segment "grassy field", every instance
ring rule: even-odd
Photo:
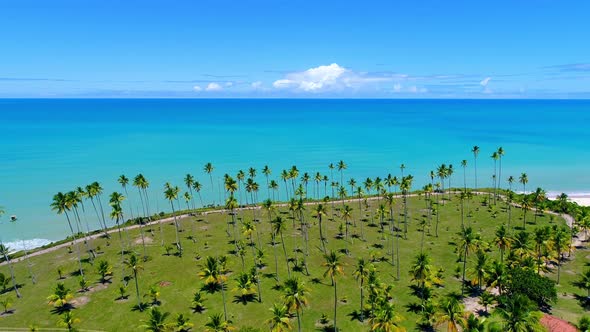
[[[277,282],[273,275],[275,267],[268,214],[258,210],[257,217],[261,219],[256,225],[264,251],[266,267],[262,269],[262,302],[255,301],[244,303],[237,300],[238,293],[233,291],[235,275],[242,270],[242,260],[233,253],[234,245],[226,233],[229,215],[218,213],[183,219],[181,238],[185,253],[182,257],[167,255],[162,245],[158,225],[148,226],[154,233],[147,238],[149,260],[142,263],[144,269],[139,272],[138,279],[141,295],[146,294],[151,286],[156,285],[160,290],[160,309],[173,314],[183,313],[189,316],[196,332],[202,330],[208,316],[213,313],[223,313],[222,297],[220,292],[205,295],[205,312],[194,314],[190,308],[193,294],[204,285],[197,275],[207,256],[228,255],[230,269],[227,285],[227,306],[229,318],[237,328],[248,326],[269,330],[265,320],[269,318],[272,304],[281,302],[281,291],[276,289]],[[366,241],[352,237],[348,244],[349,256],[343,254],[344,275],[338,278],[338,326],[341,331],[369,330],[369,323],[355,320],[353,313],[360,308],[359,286],[353,276],[355,262],[359,257],[374,258],[381,280],[394,286],[395,305],[399,314],[404,317],[403,325],[409,330],[414,330],[417,315],[407,311],[405,305],[418,300],[411,295],[409,269],[413,259],[420,250],[422,237],[425,251],[431,255],[434,266],[444,268],[444,286],[435,291],[441,295],[453,291],[460,291],[461,283],[455,276],[455,269],[463,264],[458,261],[455,242],[461,223],[461,211],[458,196],[453,196],[438,208],[440,224],[438,228],[439,237],[435,236],[435,216],[431,226],[422,234],[420,221],[429,219],[424,197],[411,197],[408,201],[408,237],[400,240],[400,280],[396,280],[396,267],[389,260],[387,236],[383,239],[375,211],[380,202],[373,200],[359,213],[359,202],[347,203],[354,209],[352,215],[357,226],[350,225],[350,232],[358,236],[360,232],[359,214],[362,219]],[[55,328],[60,315],[53,313],[47,299],[58,282],[57,268],[62,266],[65,279],[61,280],[75,294],[73,315],[81,320],[76,326],[82,330],[119,331],[141,331],[148,314],[133,309],[136,302],[134,280],[129,281],[127,300],[117,300],[123,277],[132,273],[121,264],[121,246],[117,233],[109,240],[101,238],[92,241],[92,246],[100,248],[101,252],[97,259],[107,259],[113,266],[113,276],[109,283],[101,284],[95,267],[88,262],[84,263],[87,280],[91,282],[90,291],[81,293],[76,274],[78,264],[75,253],[64,249],[30,258],[38,282],[34,285],[28,277],[27,265],[23,262],[13,264],[22,295],[18,300],[10,289],[0,295],[0,300],[9,297],[13,300],[12,314],[0,315],[0,328],[26,328],[32,325],[45,328]],[[309,306],[303,310],[302,331],[317,330],[320,317],[325,313],[331,320],[333,313],[333,289],[328,278],[324,278],[323,255],[319,238],[318,221],[312,214],[315,207],[307,206],[305,219],[310,223],[309,240],[310,255],[307,259],[310,275],[292,271],[304,281],[309,291]],[[563,265],[558,293],[559,297],[552,313],[569,321],[576,321],[585,312],[574,297],[586,293],[572,285],[587,261],[588,249],[583,247],[576,249],[569,261]],[[487,241],[492,241],[497,226],[507,222],[506,203],[500,203],[491,209],[481,203],[481,197],[475,197],[465,208],[465,223],[472,226]],[[339,228],[343,223],[338,213],[342,203],[336,202],[334,212],[330,203],[326,204],[328,215],[323,218],[328,249],[341,251],[348,245],[339,235]],[[286,250],[290,258],[296,257],[295,247],[304,248],[297,221],[293,227],[290,213],[286,207],[279,207],[276,212],[287,219],[287,230],[284,234]],[[133,252],[143,254],[138,229],[128,231]],[[280,281],[287,279],[287,270],[281,244],[277,244]],[[538,225],[565,224],[561,218],[545,214],[537,216]],[[174,224],[169,222],[163,225],[165,244],[172,244],[175,240]],[[522,226],[522,210],[512,208],[512,226]],[[402,199],[397,197],[394,208],[394,220],[403,219]],[[237,217],[252,220],[254,211],[239,211]],[[253,256],[249,249],[245,258],[246,269],[254,265]],[[527,230],[534,230],[533,213],[529,211],[527,215]],[[499,250],[491,245],[490,258],[499,258]],[[8,266],[0,266],[0,272],[9,275]],[[469,257],[468,266],[473,264],[475,257]],[[194,234],[197,242],[187,239]],[[239,237],[247,241],[240,230]],[[297,324],[294,318],[293,326],[296,331]],[[553,271],[548,276],[555,278]],[[241,222],[237,226],[241,231]]]

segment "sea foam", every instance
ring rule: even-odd
[[[26,240],[17,240],[12,242],[8,242],[4,243],[5,246],[9,248],[9,252],[15,252],[20,251],[26,249],[26,250],[30,250],[41,247],[50,243],[53,242],[47,239],[28,239]]]

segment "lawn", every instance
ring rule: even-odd
[[[265,267],[261,271],[261,287],[262,301],[241,302],[235,289],[235,275],[243,270],[241,258],[234,254],[233,225],[229,225],[231,237],[226,234],[231,217],[226,213],[213,213],[180,220],[184,256],[168,255],[161,243],[170,244],[175,242],[175,228],[172,222],[163,223],[163,240],[158,225],[147,226],[147,251],[149,258],[137,276],[142,301],[148,302],[147,291],[154,285],[160,289],[160,310],[171,313],[170,322],[178,312],[189,316],[196,332],[202,330],[210,314],[223,312],[221,292],[204,293],[206,310],[201,313],[192,312],[191,305],[193,294],[204,285],[198,275],[207,256],[227,255],[229,272],[226,293],[228,317],[237,328],[249,326],[267,331],[272,303],[280,303],[282,294],[276,286],[274,257],[268,214],[263,210],[238,211],[237,233],[242,241],[250,242],[242,233],[241,220],[252,220],[255,213],[260,222],[255,223],[263,247]],[[394,301],[397,311],[404,319],[402,326],[414,331],[417,315],[407,310],[406,305],[419,300],[411,294],[409,269],[423,242],[423,250],[430,255],[434,266],[444,270],[444,285],[435,291],[440,295],[461,290],[461,281],[456,276],[456,268],[463,265],[458,259],[456,242],[461,225],[461,206],[458,194],[450,197],[437,207],[440,220],[437,238],[435,234],[436,215],[430,224],[424,196],[409,197],[408,202],[408,224],[407,239],[400,233],[400,280],[396,279],[397,267],[390,260],[388,234],[381,234],[376,209],[386,201],[371,200],[368,205],[362,204],[361,212],[365,241],[360,239],[359,205],[356,201],[348,203],[353,209],[349,227],[352,235],[347,244],[339,229],[343,223],[340,213],[342,202],[326,203],[327,213],[323,220],[327,249],[340,252],[345,275],[338,277],[338,326],[341,331],[369,330],[369,324],[354,318],[360,306],[359,286],[353,275],[356,260],[361,257],[372,259],[382,281],[394,286]],[[38,282],[32,285],[26,262],[15,263],[14,268],[23,298],[17,299],[10,287],[0,295],[0,300],[9,297],[13,300],[12,313],[0,316],[0,328],[25,328],[32,326],[54,329],[59,318],[47,300],[58,282],[63,282],[74,293],[73,314],[81,320],[75,326],[82,330],[121,331],[142,331],[147,314],[136,309],[135,282],[130,280],[127,289],[129,296],[126,300],[117,300],[123,277],[133,274],[121,264],[121,244],[116,233],[109,239],[100,238],[92,241],[91,245],[101,249],[97,260],[106,259],[113,265],[113,275],[108,283],[102,284],[95,267],[87,261],[83,263],[86,277],[91,283],[90,291],[80,292],[78,266],[75,247],[70,253],[67,248],[29,259]],[[309,305],[302,312],[302,331],[319,330],[318,322],[324,313],[331,320],[333,316],[334,293],[329,277],[323,278],[325,270],[317,218],[313,215],[314,205],[307,205],[304,219],[310,223],[309,237],[308,276],[302,271],[290,271],[306,283],[309,293]],[[558,291],[559,298],[552,308],[555,315],[574,322],[585,312],[575,298],[586,294],[572,284],[587,262],[588,248],[577,249],[563,266]],[[482,204],[480,196],[464,204],[465,223],[481,234],[482,239],[491,242],[497,227],[507,222],[508,215],[504,201],[493,207]],[[298,220],[293,223],[292,214],[285,205],[274,212],[287,220],[287,228],[284,234],[285,246],[290,259],[301,258],[305,245],[300,232]],[[135,229],[123,234],[124,242],[128,235],[133,250],[139,255],[143,254],[139,232]],[[288,277],[282,246],[277,242],[279,281],[283,281]],[[536,219],[537,225],[565,224],[561,218],[540,213]],[[402,198],[396,198],[393,217],[396,224],[404,219]],[[522,227],[522,209],[512,208],[512,226]],[[255,264],[249,246],[244,261],[246,270]],[[532,231],[535,227],[533,213],[528,211],[526,229]],[[492,244],[488,255],[499,260],[499,250]],[[64,280],[58,280],[58,266],[64,270]],[[9,275],[8,266],[0,266],[0,272]],[[468,268],[474,261],[475,257],[468,257]],[[424,219],[427,225],[423,234],[421,223]],[[292,319],[293,328],[297,329],[296,319]],[[252,241],[259,242],[255,231]],[[555,278],[553,271],[548,276]]]

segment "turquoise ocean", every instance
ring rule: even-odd
[[[203,184],[203,198],[206,203],[219,202],[218,182],[226,172],[233,176],[240,170],[256,167],[261,199],[267,198],[266,181],[261,171],[265,164],[273,170],[271,178],[279,179],[280,171],[296,165],[301,172],[329,174],[328,164],[344,160],[349,168],[344,172],[345,182],[353,176],[358,182],[367,177],[385,177],[389,173],[400,176],[399,164],[406,164],[405,174],[414,175],[414,189],[429,182],[429,172],[442,163],[453,164],[455,171],[451,185],[462,186],[463,178],[460,160],[468,159],[467,176],[468,187],[474,185],[472,146],[479,145],[478,186],[491,186],[493,170],[492,154],[500,145],[506,150],[502,162],[502,187],[507,187],[506,177],[527,173],[529,180],[527,188],[541,187],[547,191],[583,195],[590,192],[590,101],[576,100],[290,100],[95,99],[2,99],[0,105],[0,204],[6,211],[0,224],[0,238],[14,248],[24,243],[28,248],[64,238],[69,232],[65,217],[56,215],[49,207],[53,195],[98,181],[104,189],[103,205],[111,191],[123,191],[116,180],[121,173],[130,178],[142,172],[150,182],[150,210],[166,211],[170,208],[163,195],[164,183],[169,182],[184,189],[183,177],[190,172]],[[127,203],[136,211],[140,208],[137,192],[131,186]],[[208,161],[214,165],[214,191],[202,167]],[[93,226],[99,228],[94,213],[87,204],[86,216]],[[17,223],[7,222],[12,214],[18,217]],[[284,198],[282,185],[278,193]]]

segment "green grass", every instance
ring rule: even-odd
[[[243,269],[240,258],[229,253],[234,247],[226,233],[228,214],[214,214],[184,219],[181,223],[184,230],[181,234],[185,254],[181,257],[164,255],[158,225],[150,226],[153,232],[148,249],[149,260],[144,263],[138,279],[142,295],[146,294],[150,286],[161,284],[161,309],[168,312],[188,314],[196,332],[202,330],[209,314],[223,312],[221,293],[206,294],[206,312],[194,314],[190,308],[193,293],[204,285],[197,275],[207,255],[228,255],[230,274],[228,278],[227,304],[229,317],[237,327],[250,326],[268,330],[265,320],[269,318],[271,304],[281,302],[281,292],[274,289],[276,282],[271,276],[262,277],[262,302],[234,303],[234,276]],[[100,238],[92,241],[93,246],[100,246],[102,251],[97,259],[107,259],[113,266],[112,284],[101,285],[94,267],[87,263],[83,265],[94,290],[79,294],[78,277],[72,275],[77,269],[76,254],[63,249],[29,259],[38,281],[34,286],[28,278],[27,265],[23,262],[13,264],[23,298],[16,299],[14,292],[7,291],[0,298],[12,297],[14,314],[0,316],[0,327],[24,328],[33,325],[53,329],[60,317],[53,313],[47,299],[58,281],[57,268],[63,266],[66,276],[63,282],[74,291],[77,302],[83,299],[88,303],[75,306],[74,315],[81,320],[77,327],[81,329],[112,331],[139,331],[148,314],[132,310],[136,302],[134,280],[130,281],[128,289],[129,297],[127,301],[115,301],[123,274],[118,236],[115,232],[110,240]],[[362,210],[366,242],[356,238],[349,244],[350,256],[342,256],[345,274],[338,279],[338,326],[341,331],[369,330],[369,325],[352,319],[350,314],[359,308],[359,287],[353,276],[356,259],[360,257],[387,257],[387,240],[381,240],[380,228],[369,226],[378,202],[372,201],[369,210]],[[408,240],[400,240],[401,280],[395,280],[396,268],[388,261],[375,262],[382,281],[394,286],[394,298],[397,310],[404,318],[403,326],[412,331],[418,316],[406,310],[405,305],[418,300],[410,294],[408,271],[412,261],[420,249],[421,235],[419,223],[427,214],[423,197],[411,197],[409,201],[409,219]],[[454,277],[455,266],[459,266],[455,244],[461,221],[459,200],[454,197],[439,207],[440,218],[439,237],[434,236],[434,216],[431,230],[424,236],[424,250],[430,254],[434,265],[444,269],[444,287],[435,290],[438,295],[460,290],[460,280]],[[302,331],[315,331],[317,322],[324,313],[331,319],[333,310],[333,289],[328,278],[324,279],[323,259],[316,217],[310,217],[313,207],[307,205],[306,218],[311,225],[308,262],[310,277],[298,272],[292,272],[306,282],[310,291],[309,305],[304,311],[302,319]],[[577,321],[584,311],[573,297],[575,293],[582,296],[586,293],[572,285],[587,260],[588,249],[582,248],[574,252],[571,260],[563,265],[561,277],[562,281],[558,288],[559,300],[553,307],[553,313],[569,321]],[[498,213],[495,218],[477,196],[464,210],[472,212],[472,216],[464,220],[487,241],[492,241],[497,226],[507,221],[504,202],[493,208]],[[266,275],[275,271],[273,250],[270,244],[270,227],[267,214],[257,211],[260,221],[257,225],[264,248],[266,266],[261,272]],[[345,249],[345,241],[336,237],[341,220],[337,215],[332,219],[331,204],[327,203],[328,216],[324,218],[329,250]],[[277,210],[287,221],[288,231],[284,233],[288,254],[293,258],[295,245],[304,246],[298,229],[292,227],[290,214],[285,206]],[[142,252],[139,230],[131,230],[129,235],[134,243],[133,250],[141,256]],[[280,244],[277,249],[281,282],[288,277]],[[164,227],[164,242],[170,244],[175,238],[173,223],[165,223]],[[538,225],[564,222],[559,218],[551,218],[546,214],[537,216]],[[513,225],[522,226],[522,211],[513,207]],[[394,219],[401,218],[401,199],[396,199]],[[359,220],[358,202],[352,202],[354,220]],[[253,211],[241,211],[238,217],[249,219],[253,217]],[[246,259],[246,268],[253,266],[253,258],[249,249]],[[498,249],[492,246],[491,258],[499,257]],[[187,239],[195,229],[196,244]],[[9,275],[8,266],[0,266],[0,272]],[[360,228],[351,226],[351,233],[360,234]],[[533,212],[528,212],[527,220],[533,222]],[[536,225],[529,224],[526,229],[532,231]],[[129,275],[130,271],[125,269],[124,274]],[[375,227],[379,221],[374,217]],[[474,263],[472,257],[467,265]],[[296,330],[296,319],[292,323]]]

